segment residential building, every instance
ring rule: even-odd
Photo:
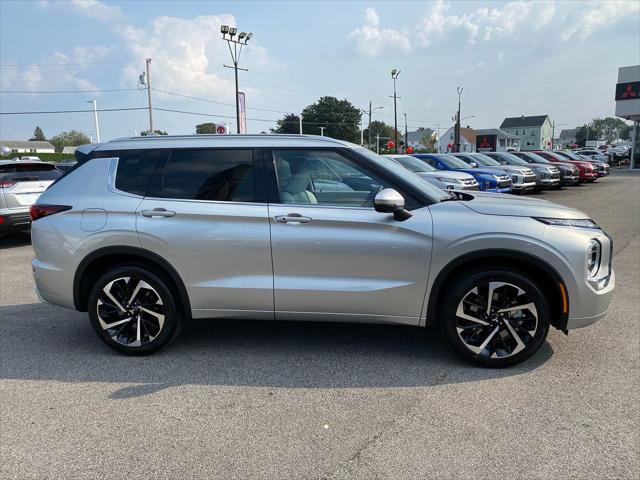
[[[77,148],[76,146],[64,146],[62,152],[64,154],[74,154]]]
[[[576,133],[577,129],[562,129],[559,135],[557,146],[559,147],[563,147],[576,144]]]
[[[524,116],[505,118],[500,127],[501,130],[518,138],[518,143],[520,150],[550,150],[552,147],[552,124],[548,115]]]
[[[475,151],[476,137],[476,133],[471,127],[460,127],[460,152],[471,152]],[[455,145],[454,136],[454,127],[450,127],[438,140],[438,152],[444,153],[453,151]]]
[[[40,153],[55,153],[55,149],[53,145],[47,141],[26,141],[4,140],[0,140],[0,145],[10,147],[13,153],[37,154]]]
[[[426,136],[431,136],[435,133],[432,129],[426,128],[419,128],[418,130],[411,132],[407,132],[406,146],[412,147],[416,150],[426,149],[429,147],[422,143],[422,139]]]
[[[519,138],[501,129],[493,128],[488,129],[475,129],[476,139],[475,147],[477,152],[488,151],[500,151],[519,150]]]

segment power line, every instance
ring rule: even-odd
[[[38,91],[14,90],[0,90],[0,94],[57,94],[80,93],[106,93],[113,92],[136,91],[141,91],[140,89],[134,88],[125,88],[121,89],[108,89],[86,90],[60,90]]]
[[[82,62],[60,63],[54,63],[32,64],[0,64],[0,67],[48,67],[71,66],[94,65],[106,64],[125,63],[130,63],[139,61],[139,59],[123,59],[121,60],[100,61],[94,62]]]
[[[85,109],[81,110],[68,110],[46,111],[34,111],[12,112],[0,112],[0,115],[20,115],[43,114],[54,114],[77,113],[85,113],[89,112],[93,113],[94,111],[93,109]],[[134,107],[132,108],[120,108],[98,109],[96,111],[101,112],[128,111],[137,110],[146,110],[146,107]]]

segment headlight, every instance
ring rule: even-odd
[[[532,217],[537,220],[548,225],[561,226],[573,227],[586,228],[599,229],[598,225],[594,221],[590,219],[570,219],[554,218],[536,217]]]
[[[442,182],[449,183],[457,183],[458,181],[458,179],[449,177],[435,177],[437,180]]]
[[[600,267],[601,259],[601,250],[602,250],[600,242],[596,239],[592,239],[589,244],[586,254],[586,272],[587,278],[593,278],[597,274]]]

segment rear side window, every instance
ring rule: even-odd
[[[256,170],[252,150],[230,149],[192,149],[190,150],[174,150],[161,174],[159,181],[154,181],[148,195],[153,197],[198,200],[240,202],[256,202],[255,188]]]
[[[120,153],[119,158],[116,176],[115,186],[118,190],[142,196],[146,194],[149,183],[153,173],[159,161],[163,159],[164,153],[162,150],[125,150]],[[107,152],[108,155],[118,156],[116,152]]]
[[[44,163],[22,164],[16,163],[14,164],[10,164],[0,165],[0,180],[25,181],[54,180],[60,177],[63,174],[51,164]]]

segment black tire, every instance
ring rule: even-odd
[[[100,339],[110,347],[122,353],[130,355],[145,355],[153,353],[165,346],[176,334],[179,322],[175,300],[166,280],[157,275],[137,266],[119,266],[104,274],[91,289],[88,306],[88,311],[91,324]],[[104,290],[111,282],[115,282],[108,288],[111,296],[115,298],[117,303],[107,295]],[[104,328],[114,323],[118,323],[114,328]],[[138,281],[142,282],[136,293]],[[138,325],[140,325],[140,334],[138,337]],[[126,302],[131,299],[131,306]],[[127,283],[126,278],[130,279]]]
[[[462,357],[475,365],[486,367],[508,367],[528,359],[541,347],[547,336],[550,324],[548,303],[542,291],[532,279],[516,270],[498,267],[474,271],[467,275],[457,277],[447,288],[447,293],[441,308],[441,328],[447,343]],[[532,303],[534,308],[499,313],[502,309],[524,304]],[[488,297],[489,289],[501,284],[508,284],[494,288],[493,305],[489,306]],[[467,320],[468,316],[481,318],[486,325],[478,324],[474,321]],[[480,353],[471,349],[480,349],[491,334],[489,342]],[[467,318],[458,317],[459,307]],[[488,314],[494,310],[499,312]],[[535,331],[531,330],[535,323]]]

